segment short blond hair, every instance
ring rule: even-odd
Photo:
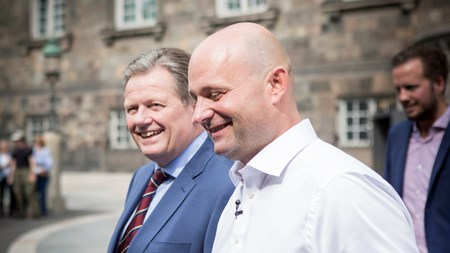
[[[43,147],[45,146],[45,141],[43,137],[39,135],[40,136],[36,136],[34,139],[34,142]]]

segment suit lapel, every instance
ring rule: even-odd
[[[150,163],[141,168],[137,174],[135,174],[132,182],[130,182],[131,187],[130,187],[129,191],[125,205],[124,211],[119,219],[116,229],[113,236],[113,240],[115,244],[111,252],[114,252],[121,238],[122,232],[124,228],[131,216],[134,212],[140,200],[145,189],[153,173],[155,165],[154,163]]]
[[[190,193],[196,184],[195,179],[200,173],[202,173],[208,161],[213,154],[212,151],[212,143],[208,138],[185,167],[178,177],[174,181],[170,188],[165,194],[144,224],[130,246],[129,252],[144,252],[149,244],[174,214]]]
[[[449,152],[450,148],[450,122],[446,129],[436,157],[433,167],[430,179],[429,190],[428,188],[428,192],[429,194],[434,184],[436,177],[438,173],[442,168],[443,163]]]
[[[393,171],[391,172],[395,174],[394,180],[392,184],[401,197],[403,193],[403,188],[404,174],[406,162],[409,143],[409,139],[411,135],[413,125],[413,121],[408,121],[405,125],[404,131],[400,131],[398,137],[398,146],[396,147],[394,146],[392,151],[394,154],[394,159],[397,161],[392,165]],[[398,167],[400,169],[394,169]]]

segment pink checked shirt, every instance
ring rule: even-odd
[[[403,199],[411,215],[414,224],[417,243],[421,253],[428,253],[426,242],[424,227],[424,216],[425,206],[427,198],[430,178],[433,166],[446,128],[450,120],[450,105],[444,114],[435,121],[430,131],[429,136],[425,138],[421,138],[416,124],[414,124],[412,134],[409,141],[409,145],[406,162],[403,192]]]

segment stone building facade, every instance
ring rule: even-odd
[[[190,51],[207,35],[229,24],[244,21],[257,22],[269,28],[286,48],[291,57],[296,81],[298,104],[303,118],[310,118],[321,138],[336,145],[379,171],[382,167],[384,138],[388,127],[397,119],[392,112],[396,110],[395,95],[391,81],[390,58],[404,46],[414,43],[437,43],[448,52],[450,48],[450,0],[239,0],[235,1],[217,0],[138,0],[134,1],[114,0],[81,1],[69,0],[18,0],[14,1],[0,0],[0,138],[6,138],[16,129],[24,129],[29,139],[48,128],[49,88],[44,76],[45,63],[42,47],[50,37],[55,36],[62,51],[60,79],[56,86],[58,123],[63,139],[62,152],[62,169],[117,171],[133,170],[147,161],[134,146],[127,135],[123,119],[122,72],[129,62],[139,54],[154,47],[177,47]],[[146,11],[131,13],[131,19],[139,20],[127,26],[125,17],[130,9]],[[38,17],[50,14],[44,21]]]

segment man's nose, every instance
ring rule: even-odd
[[[151,124],[153,120],[152,114],[148,108],[139,108],[136,112],[133,118],[134,124],[137,125]]]
[[[400,102],[409,100],[409,93],[404,89],[400,88],[398,91],[397,98],[398,96],[398,99]]]
[[[192,122],[200,124],[204,122],[212,117],[214,113],[210,106],[211,103],[206,99],[198,98],[195,105],[193,114],[192,118]]]

